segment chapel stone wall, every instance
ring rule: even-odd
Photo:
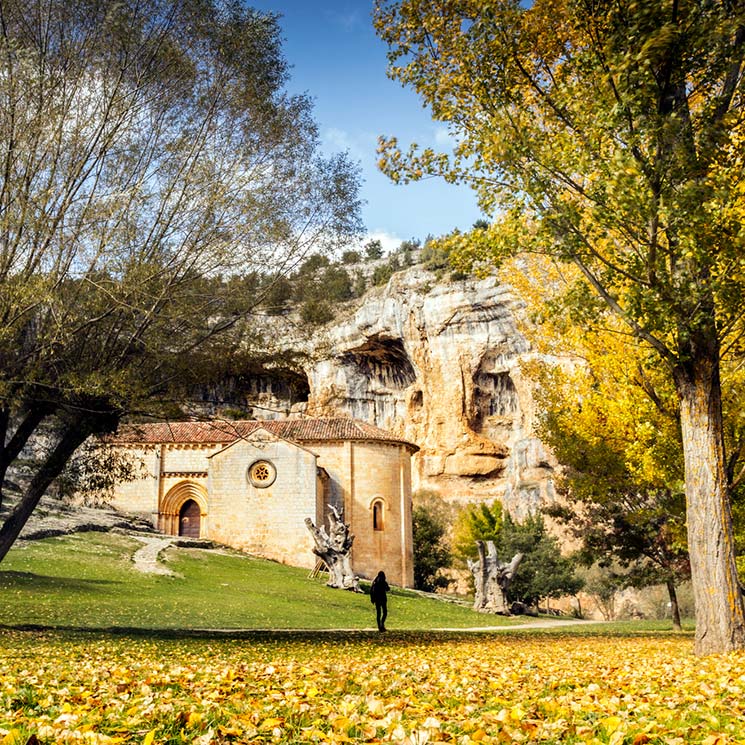
[[[208,457],[225,446],[215,445],[193,444],[180,444],[176,445],[170,444],[164,450],[161,465],[161,471],[167,474],[198,472],[207,472],[209,463]]]
[[[129,447],[124,450],[127,457],[132,459],[136,466],[140,466],[141,477],[133,481],[118,483],[114,492],[108,500],[113,508],[135,514],[152,522],[154,526],[157,524],[159,480],[160,474],[160,445],[147,447]]]
[[[411,478],[410,455],[406,447],[400,444],[370,441],[348,441],[344,442],[313,443],[313,448],[319,455],[319,464],[326,469],[335,488],[342,495],[344,507],[344,521],[350,524],[350,528],[355,537],[352,552],[353,571],[363,577],[372,578],[382,569],[391,583],[402,586],[413,586],[413,560],[411,534]],[[382,513],[378,511],[378,526],[373,525],[376,502],[382,503]]]
[[[316,456],[311,452],[282,440],[261,442],[258,448],[248,441],[239,441],[216,454],[210,460],[208,481],[209,503],[209,528],[207,537],[251,553],[295,566],[311,568],[316,564],[316,557],[312,552],[313,540],[305,524],[306,516],[317,521],[320,509],[317,497]],[[248,476],[248,470],[255,461],[268,461],[276,471],[276,477],[271,485],[264,487],[253,486]]]
[[[261,556],[299,567],[314,568],[313,539],[305,524],[306,517],[328,529],[329,504],[341,510],[355,537],[351,559],[355,573],[369,579],[382,569],[394,585],[413,586],[413,566],[411,524],[411,448],[403,443],[372,440],[311,440],[304,447],[264,430],[228,445],[194,442],[123,446],[144,460],[144,476],[136,481],[118,486],[113,505],[149,518],[154,526],[170,534],[178,534],[181,504],[195,498],[201,508],[200,536]],[[248,477],[249,468],[257,461],[267,461],[276,475],[271,483],[257,484]]]

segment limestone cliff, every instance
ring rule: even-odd
[[[437,283],[432,273],[417,265],[394,275],[385,287],[375,288],[337,319],[302,342],[288,327],[276,335],[283,343],[303,345],[308,353],[303,365],[308,384],[299,403],[283,396],[286,382],[259,381],[252,400],[272,408],[282,404],[298,413],[321,416],[347,415],[373,423],[415,442],[421,449],[414,459],[414,488],[433,488],[452,501],[499,499],[518,518],[542,501],[552,499],[550,457],[532,433],[533,409],[529,389],[520,372],[520,362],[530,355],[527,343],[516,329],[514,314],[520,307],[508,288],[496,285],[493,279]]]

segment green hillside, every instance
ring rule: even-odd
[[[375,626],[374,611],[368,596],[327,588],[323,578],[308,579],[308,571],[250,557],[235,552],[169,547],[160,555],[174,576],[144,574],[133,567],[132,556],[142,544],[128,535],[93,532],[16,544],[0,566],[0,591],[4,600],[0,612],[0,625],[30,625],[95,628],[124,627],[151,629],[324,629],[363,629]],[[389,625],[391,630],[449,628],[518,624],[520,620],[481,615],[467,608],[394,588],[389,598]]]

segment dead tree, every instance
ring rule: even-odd
[[[343,522],[342,515],[333,505],[329,505],[330,510],[329,521],[329,532],[322,526],[316,527],[310,518],[305,518],[305,523],[314,538],[315,544],[312,552],[324,561],[329,571],[329,579],[327,586],[360,592],[358,577],[352,571],[350,554],[354,538],[349,532],[350,526]]]
[[[475,594],[474,609],[478,611],[499,614],[509,614],[510,610],[506,597],[506,591],[523,557],[522,553],[517,553],[508,564],[504,564],[499,561],[493,540],[485,542],[478,540],[477,544],[479,559],[475,561],[468,561],[468,565],[474,577],[475,587]]]

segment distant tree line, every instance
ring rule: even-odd
[[[265,311],[270,315],[280,315],[297,310],[305,323],[316,325],[326,323],[333,319],[335,306],[362,296],[368,289],[386,284],[395,273],[417,264],[434,273],[438,280],[448,279],[454,281],[466,278],[467,274],[451,265],[449,247],[428,235],[423,244],[418,238],[403,240],[397,248],[386,256],[380,239],[371,239],[359,249],[345,249],[337,260],[325,254],[313,253],[303,260],[293,272],[254,274],[243,279],[242,292],[260,293]]]

